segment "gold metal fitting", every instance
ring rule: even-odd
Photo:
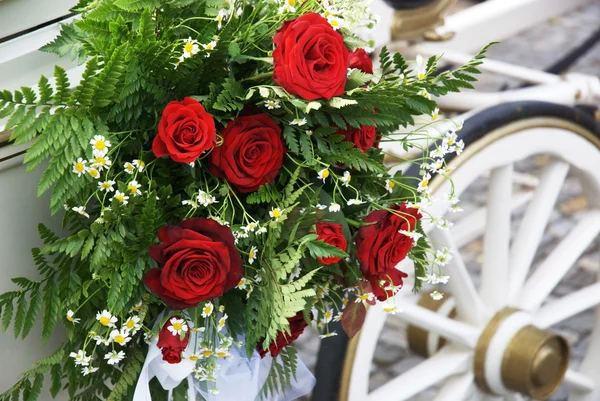
[[[409,348],[416,354],[425,357],[429,357],[428,347],[429,337],[430,333],[428,331],[416,326],[409,325],[407,329],[407,340]],[[423,294],[417,304],[422,307],[438,313],[439,309],[451,298],[446,297],[438,301],[433,300],[428,294]],[[446,339],[439,337],[436,349],[437,350],[441,349],[446,343]],[[454,307],[447,316],[451,318],[456,318],[456,310]]]
[[[426,6],[413,9],[401,10],[395,12],[391,28],[392,41],[403,40],[408,40],[419,39],[426,32],[431,32],[435,28],[444,24],[444,16],[457,0],[439,0]],[[451,35],[446,38],[438,37],[437,40],[451,39]],[[427,34],[431,37],[431,33]]]
[[[503,354],[501,365],[501,374],[503,383],[506,388],[532,398],[542,400],[549,398],[559,387],[567,370],[569,358],[569,349],[568,344],[564,338],[553,333],[529,325],[522,328],[513,336]],[[482,333],[475,350],[474,363],[475,380],[479,388],[488,393],[493,394],[485,378],[485,360],[488,347],[494,335],[504,320],[519,310],[511,308],[505,308],[496,314],[490,321]]]

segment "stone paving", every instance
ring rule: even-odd
[[[535,68],[546,68],[568,51],[570,47],[579,44],[593,31],[598,28],[600,17],[600,3],[595,3],[532,29],[493,47],[490,52],[491,58]],[[422,361],[420,357],[414,355],[406,349],[405,325],[399,318],[391,317],[387,321],[378,344],[371,373],[371,387],[375,388]],[[570,174],[562,190],[534,262],[535,267],[548,255],[576,223],[584,217],[587,203],[578,180]],[[597,280],[600,267],[600,240],[596,240],[586,251],[552,293],[552,298],[557,298],[573,292]],[[553,328],[562,334],[570,342],[572,355],[571,366],[576,369],[585,355],[595,320],[592,309],[565,321]],[[480,267],[483,257],[483,244],[481,236],[462,247],[461,253],[477,285]],[[486,203],[486,180],[478,180],[462,197],[462,205],[465,215]],[[319,346],[318,336],[313,332],[307,332],[297,342],[303,360],[310,368],[314,367]],[[600,70],[600,43],[575,64],[572,71],[597,75]],[[536,175],[549,160],[544,157],[534,157],[516,165],[517,170]],[[519,83],[486,75],[479,86],[487,90],[494,90],[507,83],[513,88]],[[518,228],[519,222],[526,208],[525,204],[513,213],[513,234]],[[434,389],[410,400],[417,401],[430,401],[436,393]],[[555,401],[567,401],[567,391],[562,388],[550,400]]]

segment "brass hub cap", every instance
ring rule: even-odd
[[[535,399],[547,399],[558,389],[566,373],[570,354],[568,344],[564,338],[554,333],[536,328],[528,322],[528,315],[516,309],[505,308],[492,317],[483,330],[474,351],[473,368],[476,384],[482,391],[495,395],[501,395],[504,391],[516,392]],[[408,330],[408,346],[416,353],[425,357],[429,356],[427,344],[431,342],[431,333],[409,325]],[[419,300],[419,305],[448,316],[448,307],[444,308],[442,302],[430,302],[431,298],[426,294]],[[439,349],[445,344],[445,340],[441,339],[436,343]],[[455,311],[453,309],[450,317],[454,318]]]

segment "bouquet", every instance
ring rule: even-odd
[[[40,316],[43,342],[49,339],[59,321],[67,331],[62,345],[27,371],[0,399],[37,399],[46,380],[54,397],[64,388],[72,400],[159,400],[170,394],[177,399],[201,393],[206,399],[252,380],[254,390],[235,400],[276,397],[290,391],[309,392],[312,382],[301,386],[299,375],[309,376],[290,344],[312,323],[323,339],[337,335],[328,324],[339,320],[350,337],[361,328],[367,305],[385,301],[385,310],[395,314],[394,297],[408,274],[396,267],[405,257],[414,260],[415,275],[435,283],[445,281],[441,268],[450,256],[446,250],[434,254],[421,225],[426,220],[443,228],[450,224],[425,212],[431,200],[429,181],[434,174],[448,175],[444,154],[462,151],[462,143],[455,139],[459,125],[436,136],[418,128],[394,135],[400,126],[414,126],[414,116],[429,115],[435,121],[438,111],[432,97],[470,87],[484,51],[463,67],[436,74],[437,57],[409,61],[382,48],[376,69],[365,48],[374,46],[354,33],[375,24],[366,0],[81,0],[73,10],[79,16],[63,26],[59,37],[41,49],[85,64],[76,80],[58,65],[51,80],[42,76],[36,88],[0,92],[0,118],[6,118],[14,144],[32,143],[24,157],[28,169],[44,168],[38,193],[50,192],[51,213],[63,213],[64,234],[60,236],[40,224],[39,231],[45,245],[31,252],[41,277],[12,279],[18,288],[0,296],[3,330],[13,323],[15,336],[26,337]],[[380,144],[393,141],[403,149],[421,148],[421,176],[389,175]]]

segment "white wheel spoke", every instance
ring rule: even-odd
[[[537,309],[551,292],[574,263],[600,231],[600,211],[593,211],[583,218],[556,247],[525,283],[519,296],[521,309],[531,311]]]
[[[447,346],[434,355],[408,371],[395,378],[369,394],[368,401],[403,401],[453,375],[462,373],[470,367],[472,357],[470,353],[465,351],[457,350]]]
[[[442,385],[433,401],[465,401],[469,399],[476,390],[474,381],[473,372],[468,372],[460,376],[455,376],[450,378]]]
[[[550,302],[544,305],[536,314],[534,318],[534,324],[541,329],[545,329],[582,312],[590,308],[600,304],[600,282],[586,287],[563,297],[555,301]]]
[[[475,324],[480,323],[486,313],[486,308],[477,292],[465,265],[460,253],[454,244],[452,238],[448,232],[435,229],[430,232],[430,237],[433,242],[444,246],[451,250],[453,256],[449,263],[444,270],[450,277],[448,285],[457,306],[459,314],[469,322]]]
[[[466,215],[454,224],[451,230],[453,239],[457,247],[459,248],[482,235],[485,229],[486,223],[487,208],[482,207]],[[533,191],[522,191],[515,194],[511,202],[511,210],[515,210],[530,201],[534,193]]]
[[[484,241],[484,261],[481,276],[480,293],[484,302],[493,309],[498,309],[506,303],[506,290],[508,282],[508,257],[510,238],[510,221],[511,209],[507,205],[511,205],[512,191],[512,164],[493,169],[490,174],[488,193],[488,202],[487,220]]]
[[[590,392],[595,388],[594,383],[592,379],[581,373],[575,371],[569,368],[566,373],[564,381],[572,390],[582,393],[586,393]]]
[[[508,394],[504,397],[504,401],[525,401],[525,399],[521,394],[515,393],[511,393],[513,394]]]
[[[478,340],[480,329],[475,328],[464,323],[448,318],[405,300],[397,296],[396,305],[403,311],[396,316],[408,323],[434,333],[451,341],[466,345],[471,348],[474,348]]]
[[[517,296],[524,282],[544,233],[547,223],[554,208],[555,203],[568,172],[570,165],[561,161],[557,161],[548,165],[543,171],[540,182],[520,224],[518,232],[514,239],[510,252],[509,299],[513,300]]]

